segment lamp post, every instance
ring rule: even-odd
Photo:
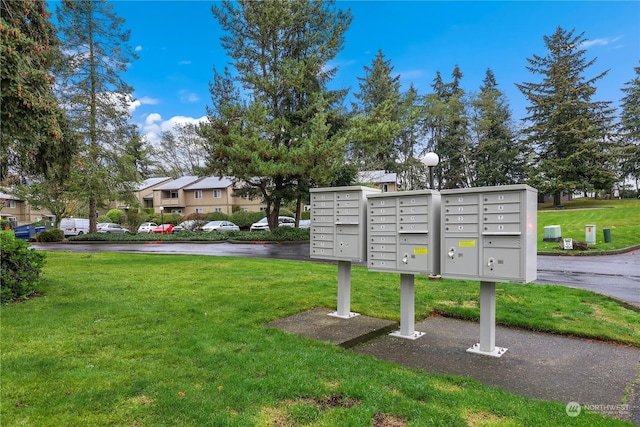
[[[429,173],[430,189],[433,190],[435,189],[434,180],[434,167],[438,165],[439,160],[439,156],[433,152],[426,153],[422,160],[423,164],[429,167]]]
[[[159,208],[161,215],[161,220],[162,234],[164,234],[164,227],[163,212],[164,208],[165,207],[161,206]]]
[[[127,227],[129,227],[129,207],[128,205],[124,207],[125,215],[125,219]]]

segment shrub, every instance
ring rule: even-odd
[[[36,233],[34,239],[38,242],[59,242],[64,240],[64,234],[63,230],[57,229],[51,229]]]
[[[97,219],[97,223],[109,223],[113,222],[111,218],[109,216],[105,215],[100,215]]]
[[[226,221],[230,220],[228,215],[223,213],[224,212],[211,212],[206,215],[206,220],[209,221]]]
[[[121,224],[125,214],[122,210],[118,209],[110,209],[106,214],[106,216],[110,218],[110,221],[107,222],[112,222],[117,224]]]
[[[1,270],[0,293],[0,303],[3,303],[27,297],[37,292],[37,286],[40,274],[45,261],[45,254],[30,249],[28,244],[20,239],[16,239],[12,232],[0,232],[0,256]]]
[[[265,213],[263,211],[257,212],[252,212],[240,211],[233,214],[229,219],[229,220],[237,225],[242,229],[247,229],[254,223],[265,217]]]

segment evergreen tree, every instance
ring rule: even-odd
[[[434,92],[426,98],[427,119],[425,123],[429,140],[428,148],[438,154],[440,161],[435,171],[438,188],[448,189],[469,187],[471,182],[471,148],[469,130],[469,120],[464,90],[460,86],[460,81],[463,76],[457,64],[452,73],[452,82],[445,84],[438,71],[432,85]]]
[[[631,178],[636,181],[636,189],[640,178],[640,66],[634,68],[635,72],[635,77],[631,80],[625,83],[625,87],[622,90],[625,95],[622,99],[622,109],[620,121],[622,142],[621,153],[621,173],[622,179]]]
[[[379,50],[370,67],[364,65],[365,77],[358,77],[360,92],[353,95],[360,103],[352,105],[355,117],[352,123],[352,131],[350,135],[351,145],[350,150],[352,158],[361,170],[377,170],[396,171],[396,152],[394,143],[400,129],[398,121],[398,109],[400,98],[400,75],[393,76],[393,67],[390,60],[386,60],[383,52]]]
[[[76,143],[73,133],[68,128],[68,123],[52,90],[54,69],[59,57],[58,41],[46,7],[46,2],[38,0],[28,1],[0,0],[0,74],[1,78],[0,127],[0,180],[32,176],[63,181],[68,174]]]
[[[562,192],[602,190],[609,190],[615,180],[611,148],[612,114],[610,102],[592,101],[596,89],[594,83],[605,76],[607,70],[587,80],[584,76],[585,71],[594,64],[595,59],[587,61],[584,56],[586,50],[579,48],[585,40],[582,34],[574,37],[574,30],[566,31],[559,27],[553,35],[543,37],[548,53],[544,56],[535,55],[528,59],[528,71],[543,76],[542,82],[529,82],[516,85],[529,101],[526,132],[529,142],[536,150],[537,175],[531,182],[543,194],[553,194],[555,204],[559,206]]]
[[[520,140],[513,129],[511,113],[503,92],[499,89],[494,75],[491,69],[487,69],[486,74],[477,97],[472,102],[474,114],[472,127],[475,133],[475,145],[473,153],[474,186],[492,186],[513,184],[523,182],[526,175],[526,169],[530,150]]]
[[[398,159],[397,170],[402,189],[407,190],[411,190],[427,188],[428,184],[428,171],[425,171],[425,167],[420,160],[426,152],[424,129],[424,121],[425,111],[422,98],[412,84],[406,93],[402,93],[399,108],[399,121],[401,125],[401,129],[397,138],[395,146],[397,153],[396,155]]]
[[[103,201],[111,199],[126,199],[133,189],[133,185],[139,178],[136,172],[135,163],[122,161],[123,146],[134,137],[127,122],[130,117],[128,111],[132,89],[120,76],[136,56],[128,45],[129,32],[123,29],[124,20],[115,14],[112,7],[102,0],[64,0],[57,9],[60,35],[67,65],[61,74],[59,95],[71,118],[74,129],[82,136],[84,144],[78,160],[82,184],[79,196],[88,202],[91,233],[96,231],[97,208]]]
[[[213,108],[209,109],[209,126],[201,130],[208,140],[209,154],[207,165],[211,171],[221,176],[233,176],[246,186],[235,193],[261,197],[266,205],[266,212],[271,230],[277,227],[280,207],[284,203],[298,199],[313,185],[329,183],[343,166],[346,144],[342,130],[344,119],[339,107],[347,91],[328,91],[327,84],[337,70],[327,66],[342,48],[345,33],[352,21],[349,12],[335,11],[330,7],[335,3],[303,0],[281,2],[229,1],[225,0],[211,9],[226,34],[221,39],[236,71],[233,75],[227,69],[220,75],[215,69],[211,90]],[[235,84],[243,87],[242,97]]]

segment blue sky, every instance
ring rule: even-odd
[[[515,120],[525,116],[526,100],[513,83],[538,82],[540,78],[526,70],[528,57],[548,54],[542,37],[552,35],[558,26],[583,32],[588,41],[586,59],[598,58],[586,74],[588,78],[608,69],[610,73],[597,83],[596,99],[619,102],[623,85],[634,77],[634,67],[640,66],[640,1],[536,1],[469,1],[336,1],[337,8],[351,10],[353,21],[347,34],[344,48],[332,63],[339,69],[331,87],[351,87],[351,93],[359,91],[357,78],[365,76],[363,66],[369,66],[380,48],[400,76],[405,90],[411,82],[421,94],[429,93],[437,70],[447,82],[456,63],[463,73],[462,86],[468,92],[477,92],[488,67],[493,70],[500,88],[506,93]],[[211,102],[208,90],[214,64],[220,72],[230,60],[220,45],[221,29],[210,11],[214,1],[114,1],[115,12],[126,20],[125,27],[131,30],[130,44],[140,57],[122,77],[135,88],[134,96],[137,100],[132,119],[152,143],[162,130],[169,130],[176,124],[202,119]]]

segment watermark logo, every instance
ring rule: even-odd
[[[565,409],[567,415],[570,417],[576,417],[580,414],[581,410],[581,406],[579,403],[575,402],[568,402]]]
[[[573,401],[568,403],[565,408],[566,414],[570,417],[575,417],[579,416],[583,409],[592,412],[596,412],[605,415],[616,417],[623,417],[630,414],[630,404],[581,404]]]

